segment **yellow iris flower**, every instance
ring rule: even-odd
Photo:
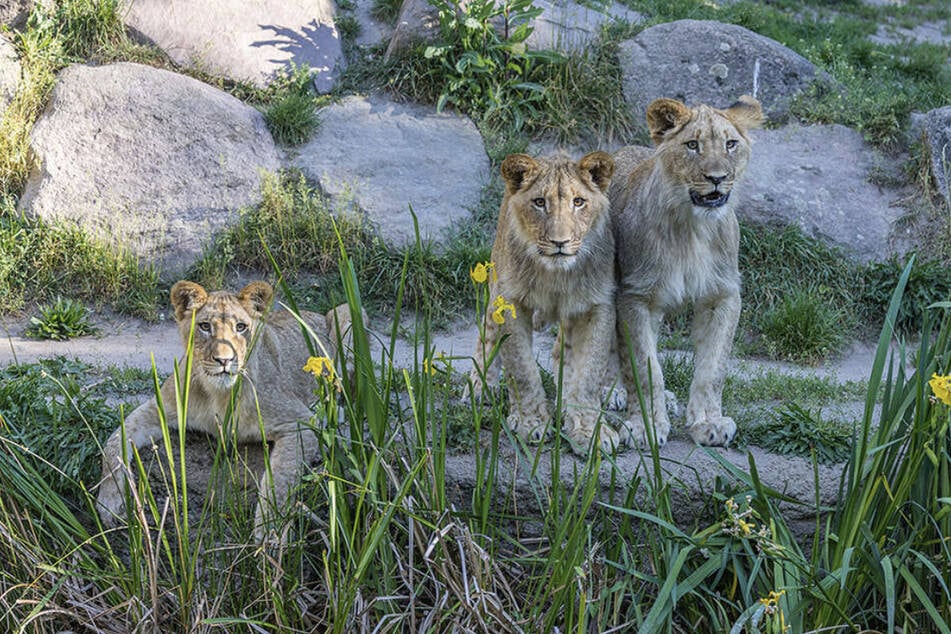
[[[929,384],[935,397],[947,405],[951,405],[951,375],[941,376],[937,374],[933,374]]]
[[[498,276],[496,272],[494,263],[490,262],[479,262],[470,271],[470,278],[477,284],[483,284],[489,279],[489,275],[491,274],[493,282],[498,280]]]
[[[507,311],[510,313],[512,319],[517,319],[515,305],[506,301],[502,295],[499,295],[494,302],[495,309],[491,315],[492,319],[496,324],[501,325],[505,322],[504,312]]]
[[[315,377],[324,376],[333,379],[335,373],[334,368],[333,361],[327,357],[309,357],[303,369],[303,371],[312,373]]]

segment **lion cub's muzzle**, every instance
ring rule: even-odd
[[[697,189],[691,188],[689,192],[692,203],[696,206],[710,208],[717,208],[722,206],[728,202],[730,195],[732,181],[728,181],[724,184],[726,177],[706,175],[705,177],[708,182],[713,185],[713,190],[706,193],[702,193]]]
[[[210,343],[209,358],[203,364],[204,371],[211,378],[229,384],[234,382],[240,370],[240,356],[234,345],[225,340],[217,340]]]

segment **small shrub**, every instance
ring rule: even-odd
[[[946,264],[936,260],[927,261],[917,260],[912,268],[899,309],[895,326],[898,331],[904,334],[917,333],[922,327],[922,317],[927,307],[936,302],[951,300],[951,271]],[[890,298],[905,265],[894,257],[885,261],[870,264],[864,273],[865,285],[862,299],[866,314],[879,321],[885,313]]]
[[[831,305],[822,295],[805,290],[798,290],[764,314],[759,326],[765,339],[767,351],[773,357],[801,363],[815,364],[838,350],[843,344],[845,340],[842,326],[844,319],[842,312]]]
[[[264,117],[271,134],[278,143],[291,146],[299,145],[305,142],[317,128],[319,121],[316,110],[316,102],[312,90],[312,74],[308,66],[304,65],[299,67],[295,66],[289,71],[281,74],[267,89],[255,96],[264,108]]]
[[[69,299],[57,298],[53,304],[39,307],[39,317],[35,316],[30,319],[30,324],[26,330],[26,336],[38,339],[65,340],[85,335],[95,334],[98,330],[89,322],[89,312],[85,305],[80,302]]]
[[[818,411],[811,412],[794,403],[785,405],[766,422],[752,425],[743,432],[746,442],[760,446],[774,453],[811,458],[814,452],[817,462],[824,464],[832,464],[845,462],[851,453],[853,431],[850,425],[834,421],[823,421]]]

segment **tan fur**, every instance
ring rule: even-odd
[[[506,188],[500,211],[492,258],[498,278],[490,278],[490,301],[485,322],[485,337],[476,350],[472,382],[476,391],[481,384],[480,375],[495,345],[507,335],[498,352],[507,377],[511,404],[510,427],[528,442],[542,442],[552,422],[532,350],[533,320],[559,324],[568,354],[564,377],[567,433],[577,448],[586,450],[594,434],[600,414],[599,400],[600,380],[614,326],[613,277],[614,243],[610,228],[607,193],[613,171],[613,160],[604,152],[592,152],[576,163],[562,157],[536,159],[520,153],[508,156],[500,167]],[[498,326],[491,318],[493,300],[500,295],[515,306],[517,319],[505,313],[505,323]],[[602,425],[598,442],[607,449],[618,443],[617,432]]]
[[[648,441],[643,416],[637,404],[634,377],[626,343],[628,334],[642,394],[649,405],[654,434],[659,445],[665,443],[670,429],[665,400],[664,382],[657,354],[657,336],[664,316],[690,303],[695,307],[692,334],[695,356],[695,369],[686,411],[686,426],[692,438],[700,444],[727,445],[737,431],[733,420],[722,415],[721,398],[725,370],[740,309],[740,275],[738,269],[739,228],[734,211],[736,195],[732,193],[749,160],[751,143],[745,131],[762,123],[760,103],[746,95],[730,108],[719,110],[703,105],[691,109],[675,99],[656,99],[647,109],[647,124],[656,147],[654,154],[619,177],[610,193],[614,233],[617,241],[618,292],[617,307],[619,358],[629,396],[628,419],[624,426],[631,442],[643,445]]]
[[[265,282],[252,282],[237,293],[222,291],[208,293],[198,284],[181,280],[172,287],[171,300],[182,341],[186,348],[194,322],[192,371],[188,397],[186,428],[219,437],[223,434],[240,442],[261,443],[261,423],[267,440],[273,443],[269,451],[270,471],[261,477],[254,533],[262,539],[298,477],[301,467],[316,454],[316,437],[300,425],[311,417],[310,405],[314,399],[314,377],[302,370],[309,353],[297,319],[286,310],[267,314],[274,290]],[[102,479],[98,495],[99,512],[105,524],[113,526],[122,515],[129,466],[123,463],[122,428],[112,434],[104,447]],[[157,400],[152,398],[135,409],[125,420],[126,456],[131,457],[131,447],[144,448],[162,437]],[[302,311],[301,318],[310,326],[332,359],[337,327],[347,333],[351,315],[344,305],[323,316]],[[169,428],[177,430],[176,397],[177,386],[173,374],[161,386],[161,396]],[[241,383],[236,410],[229,422],[227,412],[239,374]],[[184,381],[185,361],[179,362],[178,371]]]

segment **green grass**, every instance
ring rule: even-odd
[[[759,327],[763,335],[765,349],[771,357],[808,365],[815,364],[836,353],[847,342],[847,333],[842,330],[844,314],[819,293],[802,290],[798,290],[782,300],[762,316]]]
[[[7,631],[55,632],[63,629],[199,631],[211,627],[250,629],[267,624],[289,630],[364,632],[384,624],[396,631],[418,631],[424,621],[432,631],[687,631],[700,622],[711,631],[837,631],[858,630],[946,632],[951,609],[948,548],[951,457],[948,433],[951,408],[927,398],[930,374],[951,372],[951,305],[929,311],[941,328],[928,327],[913,373],[885,369],[893,331],[883,330],[867,388],[867,404],[845,464],[840,500],[831,511],[815,504],[816,536],[807,550],[795,539],[784,517],[786,496],[763,485],[754,460],[740,470],[713,451],[718,482],[705,517],[675,521],[671,499],[684,483],[663,477],[662,452],[649,451],[635,474],[623,472],[611,456],[569,459],[561,437],[545,449],[559,478],[540,468],[533,450],[514,449],[492,391],[485,406],[470,409],[474,434],[471,488],[454,489],[447,442],[454,424],[445,410],[453,360],[439,360],[435,374],[424,370],[423,358],[433,356],[428,321],[418,322],[420,353],[411,369],[399,372],[389,363],[375,364],[361,319],[354,325],[354,378],[340,395],[315,383],[320,464],[303,482],[298,503],[287,515],[287,541],[264,548],[249,543],[253,504],[246,494],[243,451],[214,439],[212,495],[203,502],[188,486],[188,473],[160,465],[182,460],[180,440],[174,433],[159,443],[159,455],[134,464],[139,475],[130,526],[106,532],[96,523],[86,489],[97,479],[98,443],[117,421],[99,418],[96,401],[73,404],[86,368],[68,363],[7,370],[0,403],[0,527],[8,537],[0,545],[5,566],[0,571],[0,622]],[[81,445],[63,449],[54,422],[28,437],[20,424],[50,410]],[[340,268],[345,297],[359,316],[361,289],[348,260]],[[834,440],[808,425],[773,430],[795,441],[797,430],[830,449]],[[527,488],[517,495],[503,469],[517,467]],[[895,297],[886,322],[892,323],[900,302]],[[881,393],[880,415],[873,406]]]

